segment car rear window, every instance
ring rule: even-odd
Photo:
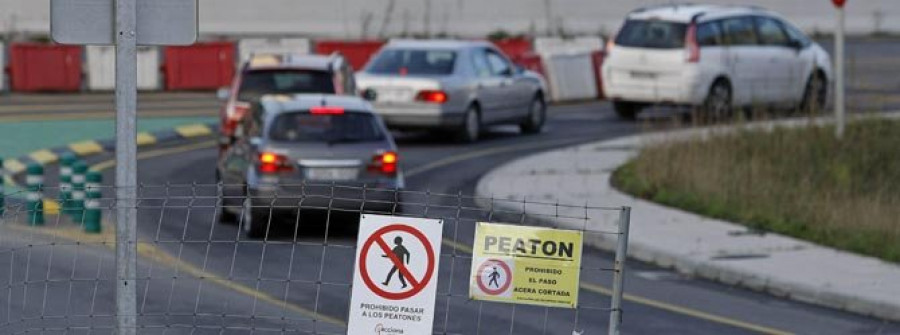
[[[280,142],[312,142],[341,143],[351,143],[381,141],[385,139],[385,134],[373,114],[346,111],[342,114],[313,114],[307,111],[298,111],[279,115],[273,120],[269,130],[269,139]]]
[[[664,49],[682,48],[684,47],[687,24],[657,20],[627,20],[616,37],[614,44],[629,47]]]
[[[331,94],[335,93],[334,83],[331,74],[325,71],[307,70],[291,70],[278,69],[274,70],[254,70],[246,72],[242,79],[239,90],[238,99],[244,101],[249,101],[256,100],[263,95],[270,94],[320,93],[327,94]]]
[[[445,75],[452,74],[454,70],[456,57],[456,52],[447,50],[398,49],[386,49],[378,54],[368,67],[365,72],[376,74],[394,74],[417,75]]]

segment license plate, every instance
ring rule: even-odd
[[[641,79],[652,79],[656,78],[656,74],[651,72],[645,72],[633,71],[631,72],[631,76],[632,78]]]
[[[305,175],[306,179],[311,180],[343,181],[356,179],[358,175],[358,168],[305,168]]]
[[[411,100],[411,96],[410,91],[406,90],[392,89],[382,89],[377,91],[376,100],[380,102],[406,102]]]

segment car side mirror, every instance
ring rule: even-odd
[[[787,46],[798,51],[803,49],[803,44],[801,41],[795,40],[790,40],[787,42]]]
[[[230,88],[226,87],[222,87],[217,90],[217,98],[224,101],[229,99],[231,94]]]
[[[263,141],[261,137],[251,137],[249,140],[250,145],[256,148],[260,147],[263,143]]]
[[[513,75],[515,70],[511,67],[508,67],[505,69],[500,73],[502,76],[509,77]]]
[[[520,65],[515,65],[515,73],[520,75],[525,73],[526,71],[526,69]]]
[[[377,93],[372,89],[366,89],[362,91],[362,98],[368,101],[375,101],[377,98]]]

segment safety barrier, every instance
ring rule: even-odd
[[[116,332],[116,304],[136,304],[139,332],[194,333],[250,332],[257,333],[350,334],[398,330],[417,322],[428,331],[405,331],[409,334],[526,334],[549,333],[583,334],[619,333],[622,322],[622,298],[630,209],[514,199],[494,199],[420,191],[404,191],[312,183],[281,186],[297,192],[274,197],[232,195],[227,191],[241,186],[216,184],[139,185],[136,199],[139,239],[122,244],[136,248],[139,259],[121,264],[136,267],[137,278],[120,278],[114,270],[116,235],[107,229],[95,234],[74,232],[66,219],[86,227],[102,224],[94,215],[116,212],[115,188],[97,183],[95,177],[88,177],[86,208],[82,220],[49,214],[45,226],[29,228],[27,220],[42,208],[9,204],[0,226],[0,263],[12,272],[0,277],[0,307],[5,308],[0,333]],[[616,250],[614,257],[585,247],[582,241],[601,239]],[[122,280],[137,291],[137,300],[117,300],[117,284]],[[244,238],[245,227],[262,226],[260,238]],[[361,324],[360,318],[377,321],[381,326]],[[517,254],[535,254],[532,258],[503,256]],[[44,187],[46,194],[55,194],[59,189]],[[358,299],[379,304],[350,304]],[[406,265],[395,257],[407,257]]]
[[[567,38],[545,37],[539,37],[534,40],[534,52],[543,55],[572,54],[587,53],[604,50],[603,38],[598,37],[585,37]]]
[[[543,57],[545,67],[547,74],[547,80],[550,87],[551,96],[553,101],[559,101],[593,99],[598,98],[597,77],[594,71],[594,62],[591,53],[581,53],[579,54],[558,54],[547,57]]]
[[[528,56],[534,53],[534,51],[531,40],[524,38],[507,38],[509,39],[492,40],[491,42],[505,54],[512,59],[517,59]]]
[[[10,46],[9,73],[12,91],[23,92],[58,91],[72,92],[80,90],[82,82],[82,59],[81,48],[77,46],[52,45],[35,43],[12,43]]]
[[[112,46],[86,46],[87,82],[87,89],[95,91],[107,91],[114,90],[115,86],[115,48]],[[160,88],[160,60],[159,49],[154,47],[139,47],[137,50],[137,88],[141,90],[156,90]]]

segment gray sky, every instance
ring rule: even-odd
[[[633,9],[645,5],[671,2],[666,0],[395,0],[395,5],[385,28],[386,33],[396,34],[404,30],[414,33],[421,33],[427,29],[433,33],[442,32],[465,36],[480,36],[499,28],[517,32],[527,32],[532,26],[539,33],[546,31],[549,19],[553,28],[561,24],[567,31],[588,33],[611,32],[618,27],[624,14]],[[283,34],[315,36],[358,37],[363,29],[364,17],[370,17],[368,35],[375,35],[380,31],[390,0],[200,0],[200,34]],[[708,3],[727,4],[753,4],[778,11],[806,30],[830,31],[833,27],[834,14],[830,0],[757,0],[753,1],[707,0]],[[848,27],[852,32],[873,32],[880,14],[883,30],[900,32],[900,0],[848,0]],[[49,0],[0,0],[0,30],[43,32],[49,31],[48,14]],[[425,9],[430,3],[430,13],[426,21]]]

